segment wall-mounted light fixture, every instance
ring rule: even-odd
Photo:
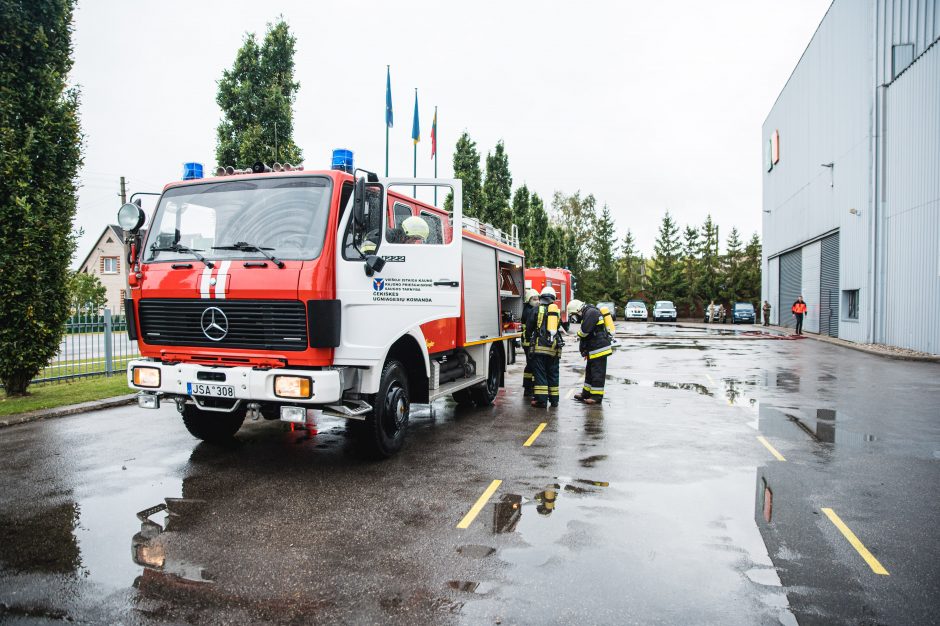
[[[863,213],[854,207],[849,209],[849,213],[856,216],[861,216],[862,214]]]
[[[834,187],[834,162],[825,163],[821,164],[821,166],[830,169],[830,187]]]

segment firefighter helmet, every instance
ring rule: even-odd
[[[541,291],[540,295],[543,297],[549,296],[554,299],[557,295],[553,287],[549,286],[545,286]]]
[[[577,299],[573,299],[567,306],[567,313],[570,315],[575,314],[579,314],[584,307],[586,303]]]
[[[361,252],[365,254],[371,254],[375,252],[377,248],[376,244],[370,240],[366,240],[360,247]]]
[[[530,288],[525,290],[525,301],[527,302],[534,298],[537,299],[539,296],[539,292],[534,289]]]
[[[410,216],[403,221],[401,226],[406,238],[413,239],[419,239],[423,241],[427,240],[429,233],[429,227],[426,221],[420,217],[416,216]]]

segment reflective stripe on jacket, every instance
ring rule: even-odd
[[[526,333],[529,337],[531,351],[538,354],[544,354],[560,358],[561,348],[557,332],[560,320],[560,308],[553,302],[547,304],[543,301],[530,317],[526,327]]]
[[[581,354],[591,359],[605,357],[612,354],[611,341],[604,318],[600,310],[593,306],[588,305],[584,310],[581,326],[578,332]]]

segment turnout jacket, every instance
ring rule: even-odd
[[[564,344],[558,329],[560,318],[560,308],[552,301],[540,300],[539,306],[533,308],[526,321],[525,335],[528,339],[531,352],[538,354],[543,354],[555,357],[561,357],[561,349]]]
[[[606,357],[612,354],[612,342],[606,327],[604,317],[596,306],[587,305],[584,309],[580,328],[578,332],[581,354],[589,359]]]
[[[530,322],[530,318],[533,317],[538,307],[532,306],[528,301],[524,304],[522,313],[523,333],[521,341],[523,347],[527,349],[530,345],[530,334],[529,330]]]

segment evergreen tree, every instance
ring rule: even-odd
[[[702,300],[702,296],[697,292],[700,285],[699,270],[699,234],[696,228],[687,225],[683,234],[682,254],[683,280],[681,294],[679,303],[687,308],[689,317],[697,317],[698,309],[698,303]]]
[[[637,296],[643,289],[643,261],[642,256],[638,255],[635,244],[635,240],[632,231],[628,229],[620,248],[620,256],[618,260],[618,279],[622,296],[627,299]]]
[[[222,79],[218,81],[217,103],[222,110],[223,118],[218,125],[216,156],[219,165],[241,168],[249,167],[256,161],[300,164],[303,159],[302,152],[293,139],[293,104],[300,84],[293,80],[296,40],[283,18],[273,25],[269,24],[263,43],[259,48],[253,33],[246,35],[244,43],[238,51],[232,69],[224,71]]]
[[[760,239],[755,231],[745,248],[744,255],[744,268],[743,272],[744,280],[744,285],[742,289],[742,299],[752,302],[756,304],[761,304],[761,279],[762,257],[762,247]]]
[[[525,264],[529,267],[547,266],[546,255],[549,224],[549,219],[542,200],[537,194],[533,193],[531,199],[525,251],[527,256]]]
[[[545,266],[550,267],[564,267],[566,259],[565,230],[559,226],[553,225],[549,227],[547,240],[546,241]]]
[[[483,219],[482,184],[482,176],[480,166],[480,157],[475,143],[465,130],[457,141],[453,158],[453,165],[454,177],[462,181],[463,216]],[[446,211],[453,211],[453,194],[449,193],[444,204]]]
[[[512,178],[509,168],[508,156],[505,151],[504,143],[501,139],[497,144],[493,153],[488,153],[486,159],[486,171],[483,185],[484,221],[508,232],[511,221],[510,205]]]
[[[699,280],[696,292],[706,305],[712,300],[720,300],[720,261],[718,251],[718,230],[709,214],[701,229],[701,238],[699,244]]]
[[[78,90],[66,87],[71,66],[74,0],[7,0],[0,3],[0,155],[0,275],[0,379],[8,396],[25,394],[31,379],[56,355],[69,313],[69,266],[75,246],[72,224],[76,209],[76,175],[82,161]]]
[[[604,205],[601,213],[596,220],[596,225],[593,231],[591,245],[594,266],[591,271],[592,277],[592,291],[593,301],[611,301],[620,302],[622,295],[617,274],[617,267],[615,255],[616,238],[615,225],[608,206]]]
[[[662,300],[676,301],[682,280],[682,268],[679,261],[680,245],[677,226],[667,211],[662,221],[657,239],[654,245],[654,255],[652,269],[649,278],[649,291],[648,295],[651,301]]]
[[[517,226],[520,243],[524,250],[526,249],[523,244],[527,242],[528,228],[528,224],[530,217],[530,193],[526,185],[524,184],[516,190],[513,196],[511,223]]]
[[[726,242],[726,252],[724,256],[722,281],[723,287],[722,297],[731,305],[743,296],[746,289],[746,283],[744,275],[742,244],[736,227],[733,227]]]

